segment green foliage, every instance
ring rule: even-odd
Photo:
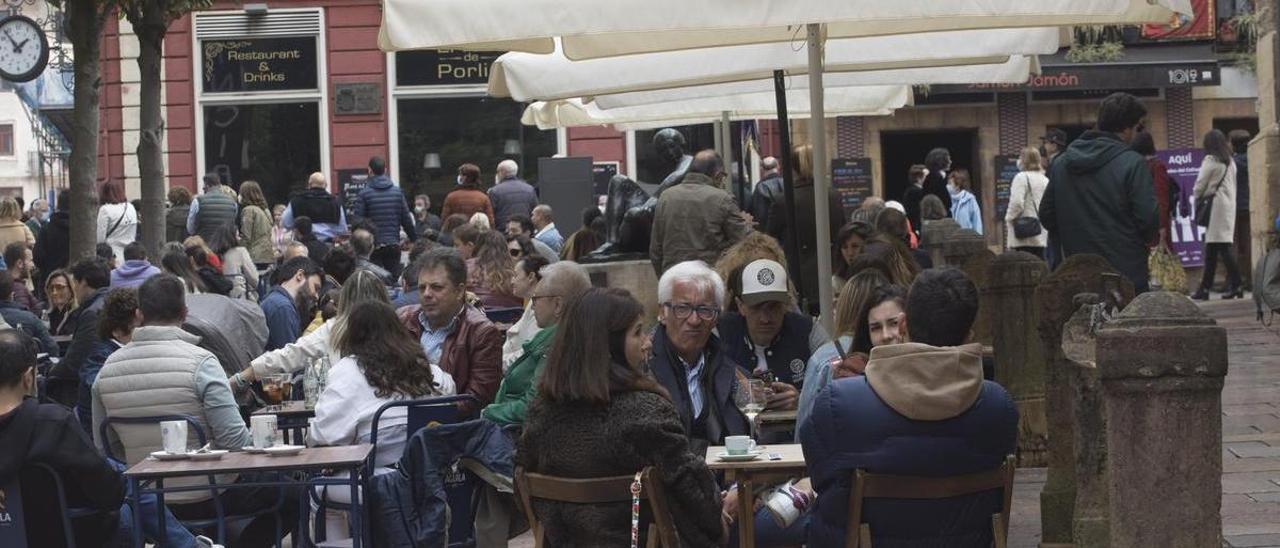
[[[1122,43],[1107,41],[1098,43],[1087,43],[1073,42],[1065,58],[1072,63],[1091,63],[1116,61],[1124,57],[1124,47]]]
[[[1251,13],[1237,15],[1228,20],[1228,24],[1235,30],[1237,50],[1226,57],[1228,63],[1242,68],[1252,73],[1256,72],[1256,51],[1261,15],[1260,11]]]

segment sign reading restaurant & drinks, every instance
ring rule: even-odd
[[[205,40],[201,41],[202,59],[202,90],[207,93],[294,90],[312,90],[317,88],[316,37],[303,37],[284,37],[220,40]]]

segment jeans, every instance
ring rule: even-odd
[[[1205,243],[1205,267],[1201,282],[1201,289],[1208,292],[1213,286],[1218,258],[1220,254],[1227,270],[1228,282],[1228,292],[1233,292],[1241,287],[1241,276],[1232,243]]]
[[[219,497],[226,515],[247,515],[271,509],[279,502],[279,530],[281,535],[289,534],[297,528],[301,490],[300,485],[248,487],[235,488],[234,484],[220,493]],[[233,544],[237,547],[262,547],[274,545],[276,538],[276,522],[272,513],[253,518]],[[193,503],[172,505],[170,510],[181,519],[194,520],[216,518],[215,502],[211,499]],[[263,481],[274,481],[278,479],[274,473],[258,474],[241,474],[235,483],[249,483]]]
[[[153,494],[147,494],[138,499],[143,533],[146,538],[154,540],[158,546],[177,548],[194,548],[198,546],[195,536],[165,508],[165,528],[162,532],[158,528],[158,513],[162,510],[157,507],[157,497]],[[116,536],[116,546],[132,546],[130,540],[133,523],[131,506],[126,503],[119,512],[119,525]],[[108,459],[111,466],[119,472],[123,473],[128,468],[116,460]],[[136,494],[130,486],[126,493],[126,498],[133,498]]]
[[[810,512],[802,513],[788,528],[782,528],[775,520],[770,511],[763,507],[756,511],[754,518],[755,545],[762,548],[774,546],[792,546],[805,544],[807,537],[807,529],[811,516]],[[733,523],[730,528],[728,547],[740,546],[738,536],[739,532],[738,523]]]

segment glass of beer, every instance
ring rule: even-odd
[[[271,406],[279,406],[285,399],[289,387],[289,375],[283,374],[276,374],[274,375],[264,375],[261,379],[263,393],[267,403]]]

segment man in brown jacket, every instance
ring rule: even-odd
[[[452,375],[457,387],[457,394],[470,394],[477,397],[479,408],[492,402],[502,378],[501,357],[503,333],[489,321],[483,311],[467,304],[465,298],[467,272],[465,263],[457,251],[451,248],[436,248],[422,255],[415,264],[421,304],[403,307],[397,312],[403,324],[420,342],[429,361]],[[468,412],[476,411],[478,407],[467,405],[463,409]]]
[[[720,180],[727,176],[722,158],[713,150],[703,150],[695,155],[682,182],[662,192],[656,208],[650,242],[650,257],[656,272],[659,276],[669,267],[684,261],[699,260],[713,265],[724,250],[743,238],[751,229],[751,217],[740,210],[730,194],[721,187]]]

